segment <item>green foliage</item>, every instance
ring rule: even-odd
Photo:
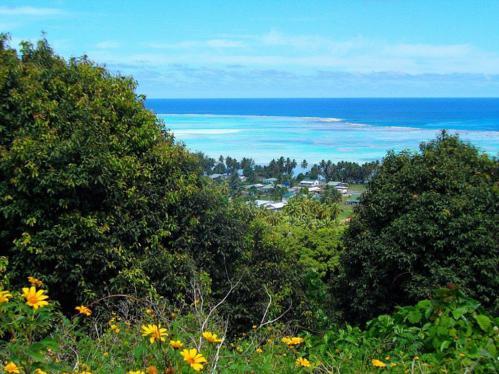
[[[57,312],[57,308],[49,298],[49,305],[33,311],[18,294],[12,290],[13,298],[0,304],[0,361],[15,363],[22,372],[32,372],[37,368],[53,373],[89,371],[95,373],[124,373],[134,370],[142,370],[149,373],[163,372],[194,373],[182,357],[179,350],[196,348],[208,361],[203,365],[205,371],[225,373],[244,372],[273,373],[309,372],[328,373],[340,372],[349,373],[393,372],[400,373],[474,372],[479,373],[497,372],[497,348],[499,341],[498,319],[493,319],[475,300],[465,297],[458,289],[442,289],[436,291],[431,299],[419,301],[416,305],[401,308],[392,315],[382,315],[368,322],[365,329],[349,326],[330,328],[322,334],[293,333],[282,322],[256,326],[238,336],[225,336],[226,323],[216,311],[212,314],[213,305],[200,302],[185,306],[180,314],[167,303],[127,297],[109,320],[99,313],[106,309],[103,305],[90,316],[74,315],[70,319]],[[157,325],[165,329],[162,340],[150,341],[150,335],[144,336],[144,325]],[[217,342],[210,342],[201,335],[207,331],[215,333],[221,339]],[[184,346],[175,350],[170,344],[171,340],[180,341]],[[299,366],[297,358],[307,359],[308,367]],[[296,338],[296,344],[289,346],[284,337]]]
[[[313,342],[311,351],[326,357],[331,351],[331,367],[342,368],[344,372],[356,372],[365,371],[360,365],[372,365],[372,359],[380,360],[390,371],[403,372],[407,370],[422,372],[496,372],[497,347],[499,340],[497,323],[481,308],[479,303],[466,297],[457,289],[441,289],[434,292],[432,299],[419,301],[415,306],[403,307],[392,315],[382,315],[368,322],[365,330],[348,326],[341,329],[328,331],[322,338],[316,338]],[[483,327],[479,321],[487,321]]]
[[[291,199],[281,212],[261,210],[235,197],[240,194],[239,168],[252,181],[260,175],[276,176],[280,182],[292,182],[296,160],[280,158],[261,168],[250,159],[212,158],[192,154],[175,141],[135,92],[135,82],[129,78],[112,75],[86,58],[65,60],[55,55],[44,39],[35,46],[24,42],[19,53],[8,46],[6,35],[0,37],[0,296],[0,361],[17,363],[26,373],[38,368],[49,372],[88,371],[107,373],[143,370],[150,364],[162,371],[193,372],[179,354],[165,342],[151,344],[140,332],[144,324],[160,324],[169,330],[169,339],[181,340],[187,348],[197,347],[208,359],[207,370],[224,373],[243,372],[283,373],[296,372],[370,372],[384,370],[399,372],[497,372],[498,321],[494,316],[498,309],[497,180],[497,163],[445,132],[435,141],[422,145],[420,154],[389,153],[382,165],[323,162],[313,166],[308,176],[365,181],[373,176],[343,240],[345,227],[338,222],[340,196],[335,189],[327,190],[319,201],[305,192]],[[41,279],[51,290],[49,305],[34,310],[18,292],[5,291],[23,286],[27,273]],[[420,300],[416,305],[400,308],[392,315],[382,315],[368,322],[365,329],[349,326],[330,328],[340,305],[346,319],[357,322]],[[202,173],[227,171],[232,177],[224,184],[213,184]],[[71,316],[76,305],[86,302],[95,310],[91,317]],[[208,329],[224,337],[220,343],[208,344],[200,335]],[[302,330],[297,345],[283,344],[282,337]],[[429,300],[432,288],[447,284],[449,288],[439,290]],[[300,367],[298,358],[307,358],[310,367]],[[283,191],[276,188],[274,197],[279,200]],[[480,301],[466,298],[459,289]]]
[[[268,268],[261,274],[254,274],[265,279],[271,278],[277,288],[280,283],[290,285],[286,288],[281,288],[281,294],[287,294],[287,304],[293,303],[289,315],[301,318],[300,325],[312,329],[323,328],[329,323],[332,312],[331,308],[330,291],[324,281],[332,274],[337,271],[341,249],[341,237],[343,229],[336,220],[338,209],[336,204],[321,203],[307,195],[300,195],[290,199],[282,211],[276,212],[261,210],[254,224],[258,228],[261,239],[256,242],[264,246],[253,250],[260,256],[264,253],[272,256],[263,261],[258,256],[258,263],[262,264],[267,263],[280,272],[268,273]],[[285,307],[283,302],[284,306],[275,311],[274,315],[279,315]],[[261,278],[254,278],[255,283]]]
[[[498,163],[452,135],[443,132],[436,140],[421,145],[420,153],[389,153],[364,194],[346,233],[345,240],[346,249],[342,258],[342,277],[335,292],[338,297],[346,318],[352,321],[364,321],[379,313],[390,311],[397,305],[406,305],[428,296],[433,288],[452,284],[457,285],[494,313],[498,312],[499,288],[499,278],[496,273],[499,266],[499,247],[496,236],[497,226],[497,204],[498,200],[497,177]]]
[[[219,265],[223,258],[229,271],[242,252],[245,222],[229,204],[225,193],[208,185],[202,176],[197,158],[175,143],[153,114],[144,108],[143,97],[134,94],[135,82],[129,78],[114,76],[85,58],[65,60],[55,55],[44,39],[35,46],[24,42],[20,55],[8,47],[4,36],[0,54],[0,252],[9,258],[12,282],[19,284],[27,271],[47,282],[66,311],[77,302],[112,292],[158,293],[175,300],[184,295],[194,267],[201,264],[209,272],[226,273]]]
[[[269,229],[258,226],[263,222],[251,222],[256,212],[245,204],[230,200],[225,186],[216,186],[202,176],[202,170],[215,162],[200,155],[190,154],[183,146],[178,145],[153,114],[144,108],[143,97],[135,95],[135,82],[129,78],[113,75],[85,58],[66,61],[54,54],[44,39],[35,46],[25,43],[20,56],[4,42],[0,54],[0,249],[9,259],[9,278],[13,285],[22,284],[24,274],[29,273],[43,280],[52,290],[52,297],[60,302],[65,312],[71,311],[74,305],[109,294],[122,293],[163,297],[173,303],[183,304],[198,270],[208,275],[213,292],[208,296],[220,300],[233,282],[240,281],[238,290],[232,294],[225,308],[237,331],[237,322],[248,327],[262,316],[268,301],[268,291],[273,295],[271,317],[283,312],[292,304],[300,304],[302,298],[296,290],[304,279],[296,259],[260,233]],[[317,220],[332,218],[334,212],[310,202],[305,214],[314,214]],[[219,161],[225,169],[234,172],[231,183],[237,186],[237,160],[228,157]],[[288,313],[285,318],[298,317],[297,313]]]
[[[54,353],[58,348],[57,343],[51,335],[52,328],[58,321],[60,316],[54,313],[54,305],[52,304],[35,310],[27,305],[19,292],[11,292],[12,297],[7,301],[0,302],[0,350],[2,358],[6,360],[18,363],[22,362],[27,373],[37,368],[52,372],[53,371],[59,372],[64,366],[53,361],[47,353],[49,351]]]

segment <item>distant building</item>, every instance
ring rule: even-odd
[[[262,191],[267,192],[273,191],[275,188],[276,187],[272,184],[267,184],[262,187],[261,188]]]
[[[351,200],[347,200],[345,203],[348,205],[356,206],[359,205],[359,200],[349,199]]]
[[[317,186],[312,186],[314,187],[309,187],[308,190],[309,192],[314,193],[319,193],[321,192],[321,188]]]
[[[215,180],[226,179],[228,176],[225,174],[212,174],[208,176],[210,177],[209,178],[213,179],[211,180]]]
[[[250,189],[254,188],[258,190],[262,189],[264,186],[263,184],[259,183],[255,184],[253,184],[245,186],[244,187],[244,188],[249,190]]]
[[[348,183],[341,182],[337,181],[331,181],[327,183],[327,186],[330,186],[336,188],[348,188]]]
[[[287,201],[278,202],[267,200],[255,200],[255,205],[257,205],[259,207],[263,207],[270,210],[279,210],[283,208],[287,203]]]
[[[327,183],[327,186],[333,187],[341,193],[343,194],[347,194],[348,192],[348,183],[341,182],[337,181],[331,181]]]
[[[301,186],[299,187],[306,187],[310,188],[311,187],[315,187],[320,185],[320,182],[317,180],[302,180],[299,185]]]
[[[265,184],[274,184],[279,180],[276,178],[266,178],[261,181]]]
[[[284,202],[274,202],[268,205],[270,206],[266,207],[271,210],[278,210],[283,209],[286,205],[288,203]]]

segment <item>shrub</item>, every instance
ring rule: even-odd
[[[252,311],[252,315],[261,317],[268,299],[265,287],[276,296],[272,302],[277,311],[288,306],[300,281],[295,259],[281,257],[282,250],[268,243],[261,243],[262,238],[252,222],[255,214],[251,207],[229,199],[227,190],[216,186],[203,176],[198,158],[176,142],[152,112],[144,109],[144,98],[135,93],[136,84],[132,79],[112,74],[85,58],[65,60],[55,55],[46,41],[42,40],[35,46],[24,42],[19,55],[8,44],[5,35],[0,41],[0,252],[8,257],[10,282],[14,285],[24,282],[23,274],[29,272],[43,280],[52,290],[52,297],[60,302],[65,312],[69,312],[75,304],[113,293],[132,293],[163,297],[173,303],[191,302],[185,299],[198,271],[206,274],[211,287],[210,298],[221,299],[230,287],[230,281],[241,279],[239,292],[242,297],[231,297],[233,308],[226,304],[226,311]],[[239,318],[236,313],[230,318],[235,321],[251,326],[255,319]]]
[[[208,185],[202,176],[197,158],[178,145],[153,114],[144,108],[144,98],[134,92],[136,85],[132,79],[112,74],[83,57],[67,61],[55,55],[46,41],[41,39],[36,46],[23,42],[20,54],[8,46],[6,35],[0,38],[0,252],[9,258],[11,282],[20,284],[25,272],[33,272],[51,287],[54,296],[66,310],[76,302],[113,292],[159,293],[173,300],[184,295],[194,268],[201,263],[207,272],[225,274],[219,265],[223,257],[229,270],[243,251],[245,222],[239,211],[231,208],[224,193]]]
[[[346,318],[352,321],[365,321],[375,315],[390,311],[397,305],[406,305],[429,296],[432,289],[450,284],[456,284],[494,313],[498,312],[499,288],[499,279],[496,272],[499,267],[499,248],[497,240],[497,208],[498,198],[497,179],[498,163],[470,145],[460,141],[458,137],[443,132],[436,140],[421,145],[419,153],[402,152],[398,154],[391,152],[385,158],[378,172],[369,184],[353,217],[345,236],[345,250],[341,260],[343,270],[340,281],[335,281],[337,295]]]
[[[180,313],[163,301],[159,302],[146,297],[120,295],[123,301],[117,309],[108,309],[104,299],[98,300],[87,306],[78,306],[70,318],[63,316],[49,294],[45,304],[33,307],[35,301],[12,289],[0,289],[0,361],[4,363],[4,371],[41,374],[45,372],[140,373],[192,373],[198,370],[225,373],[254,372],[265,373],[318,372],[372,373],[381,371],[401,373],[470,372],[485,373],[496,372],[498,330],[497,321],[485,312],[477,302],[466,297],[457,289],[436,290],[431,300],[423,300],[412,306],[401,308],[392,315],[382,315],[368,322],[366,330],[348,325],[341,328],[330,328],[323,335],[299,334],[280,322],[254,327],[240,336],[228,337],[226,320],[213,309],[214,305],[203,301],[186,305]],[[38,285],[39,280],[30,278],[31,282]]]

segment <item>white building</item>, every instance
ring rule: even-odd
[[[311,187],[315,187],[319,186],[320,182],[317,180],[302,180],[299,185],[301,186],[299,187],[306,187],[310,188]]]
[[[343,182],[335,181],[331,181],[327,183],[327,186],[333,187],[341,193],[344,194],[344,195],[348,193],[348,184]]]
[[[270,210],[279,210],[283,208],[287,203],[287,201],[277,202],[272,201],[268,200],[255,200],[255,204],[259,207],[263,207]]]
[[[264,180],[263,178],[263,183],[266,184],[274,184],[276,183],[278,179],[276,178],[265,178]]]

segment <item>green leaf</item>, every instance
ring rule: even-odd
[[[450,346],[451,342],[451,341],[446,340],[442,342],[440,346],[440,350],[441,352],[448,348]]]
[[[423,300],[419,302],[418,302],[416,306],[417,308],[422,310],[426,310],[430,308],[431,308],[432,304],[430,300]]]
[[[413,310],[408,313],[407,317],[410,322],[414,324],[420,322],[422,315],[418,310]]]
[[[468,308],[464,307],[459,307],[461,308],[457,308],[453,310],[452,309],[452,314],[454,318],[454,319],[458,319],[464,315],[468,310]]]
[[[490,329],[492,322],[489,317],[488,317],[485,315],[479,314],[481,315],[475,315],[474,317],[481,329],[486,332],[487,331]]]

